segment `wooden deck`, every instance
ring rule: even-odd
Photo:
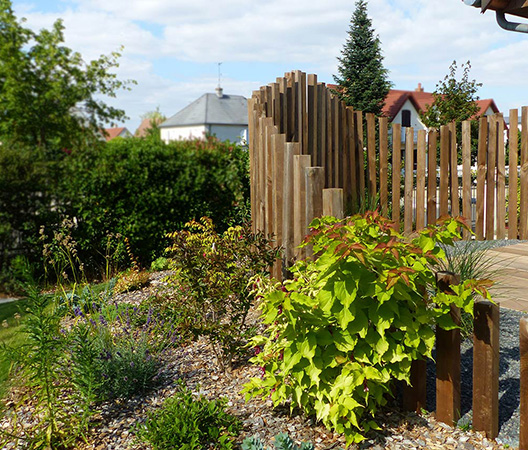
[[[528,312],[528,242],[515,245],[497,248],[490,250],[490,255],[493,259],[494,265],[498,271],[496,278],[496,285],[491,290],[494,301],[500,302],[501,307]]]

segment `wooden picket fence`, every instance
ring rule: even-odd
[[[462,142],[457,142],[455,123],[441,127],[440,132],[419,130],[416,134],[412,128],[402,129],[398,123],[389,127],[387,118],[366,114],[345,105],[315,76],[295,71],[254,92],[249,102],[249,145],[250,149],[252,218],[255,228],[275,235],[277,243],[285,249],[285,265],[289,265],[299,256],[305,255],[295,249],[306,234],[308,225],[313,218],[325,213],[332,213],[338,216],[377,204],[383,214],[390,216],[406,235],[421,229],[443,215],[474,217],[474,230],[477,239],[528,238],[528,107],[522,108],[521,125],[521,151],[518,155],[518,110],[510,110],[509,145],[505,144],[503,114],[480,118],[477,164],[472,173],[471,160],[471,122],[462,122]],[[462,160],[461,168],[457,163],[459,152]]]
[[[248,101],[251,192],[251,211],[254,229],[274,235],[277,244],[284,248],[284,259],[273,268],[274,276],[280,280],[294,260],[310,255],[310,248],[298,249],[312,219],[326,214],[339,217],[375,206],[394,221],[404,234],[411,234],[436,221],[442,215],[473,217],[475,237],[479,239],[528,239],[528,107],[522,107],[520,155],[518,151],[519,114],[515,108],[509,111],[508,146],[505,139],[505,124],[502,114],[479,118],[477,166],[471,167],[471,122],[462,122],[462,140],[457,142],[456,124],[442,126],[439,131],[417,131],[394,124],[390,127],[386,118],[363,113],[345,105],[322,83],[317,83],[317,76],[294,71],[255,92]],[[473,427],[494,439],[498,432],[498,305],[480,301],[475,307]],[[437,418],[451,425],[460,415],[460,338],[457,331],[445,332],[439,331],[437,338]],[[521,321],[521,417],[520,449],[528,449],[528,319]],[[412,368],[413,387],[404,397],[407,408],[418,409],[425,405],[425,364],[417,361]],[[456,163],[460,152],[462,167]],[[473,237],[466,231],[463,238]],[[460,313],[453,309],[453,318]]]

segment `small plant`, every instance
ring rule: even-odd
[[[225,412],[226,399],[214,400],[210,401],[202,396],[196,397],[181,383],[180,391],[170,398],[166,400],[161,409],[148,413],[147,420],[137,431],[140,440],[150,443],[154,450],[207,450],[211,449],[218,450],[230,450],[234,448],[234,440],[241,430],[241,423],[237,418]]]
[[[137,270],[133,268],[126,271],[118,276],[113,290],[116,294],[129,292],[137,290],[142,288],[148,285],[150,277],[149,273],[143,270]]]
[[[224,370],[230,365],[234,357],[242,352],[251,328],[246,323],[247,314],[254,299],[254,292],[248,289],[248,281],[256,275],[266,276],[268,270],[277,255],[277,251],[270,246],[270,241],[261,234],[252,233],[249,224],[232,227],[220,235],[216,232],[210,219],[203,217],[200,222],[192,221],[185,225],[188,229],[168,235],[174,241],[167,250],[173,259],[175,274],[169,277],[169,282],[181,298],[181,312],[183,316],[192,318],[196,332],[209,338],[220,366]]]
[[[168,270],[170,267],[170,261],[168,258],[164,257],[158,257],[158,258],[154,260],[151,264],[151,271],[155,271],[153,272]]]
[[[392,379],[409,381],[412,360],[430,358],[435,340],[434,324],[448,330],[456,327],[450,316],[450,305],[454,304],[469,313],[473,312],[473,294],[477,292],[489,299],[486,288],[473,281],[467,281],[458,286],[452,286],[453,293],[435,292],[428,297],[425,289],[435,281],[433,268],[444,255],[437,243],[450,244],[458,234],[458,228],[465,225],[461,219],[445,219],[423,231],[414,240],[407,240],[394,230],[392,223],[375,212],[339,220],[329,217],[313,220],[312,231],[306,242],[312,244],[316,260],[298,261],[292,269],[293,279],[264,295],[261,305],[266,331],[250,341],[257,355],[251,361],[261,367],[263,378],[254,378],[243,388],[248,396],[269,396],[276,406],[289,401],[292,408],[299,407],[322,422],[327,427],[345,435],[348,444],[364,440],[363,433],[379,428],[373,419],[378,408],[386,403]]]
[[[279,433],[274,439],[274,444],[275,450],[313,450],[314,446],[312,443],[306,442],[301,443],[300,446],[296,445],[289,435],[283,433]],[[245,438],[241,446],[242,450],[268,450],[270,449],[265,449],[259,437],[254,435],[253,437]]]

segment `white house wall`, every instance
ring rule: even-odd
[[[215,135],[220,141],[224,141],[228,140],[233,142],[242,143],[246,143],[248,130],[247,126],[239,125],[210,125],[210,134]]]
[[[417,111],[414,106],[410,100],[406,100],[406,101],[392,121],[392,123],[397,123],[402,124],[402,110],[409,110],[411,114],[410,120],[411,126],[415,131],[427,129],[420,120],[419,115]]]
[[[160,135],[162,140],[167,143],[170,141],[179,140],[184,140],[198,138],[204,138],[208,128],[204,125],[199,125],[197,126],[185,126],[181,127],[161,128],[160,131]]]

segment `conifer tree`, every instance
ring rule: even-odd
[[[371,19],[367,16],[367,0],[357,0],[355,10],[352,16],[347,40],[342,51],[342,56],[338,58],[339,63],[338,68],[339,76],[334,76],[335,82],[339,85],[338,94],[346,104],[364,112],[371,112],[377,115],[381,114],[385,99],[391,86],[388,76],[388,71],[383,65],[383,59],[380,39],[374,32]]]

